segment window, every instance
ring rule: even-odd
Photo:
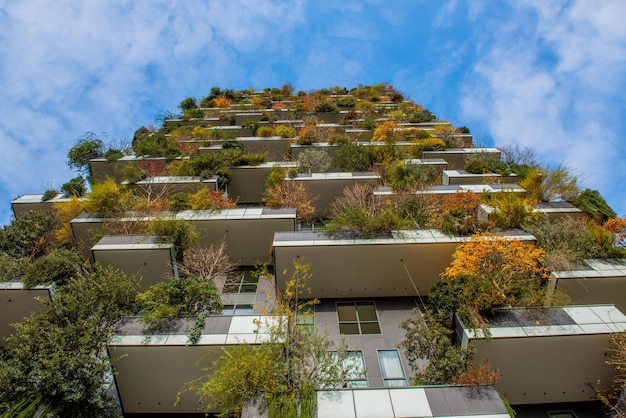
[[[368,387],[367,379],[363,355],[361,351],[348,351],[347,356],[341,363],[339,366],[341,382],[334,386],[336,388]],[[337,363],[337,352],[330,352],[333,356],[333,364]]]
[[[250,270],[237,270],[228,276],[223,287],[221,297],[224,305],[223,312],[224,315],[242,314],[252,314],[258,285],[258,277],[253,277]]]
[[[377,317],[374,302],[338,302],[337,306],[340,334],[346,335],[363,334],[380,334],[380,328]]]
[[[311,331],[315,330],[314,329],[314,318],[315,314],[314,305],[308,304],[303,306],[299,309],[298,314],[296,318],[296,324],[301,328],[305,328]]]
[[[381,368],[384,386],[406,386],[407,382],[404,373],[399,355],[398,350],[393,349],[389,350],[378,350],[378,357]]]
[[[348,387],[367,387],[367,380],[363,356],[361,351],[349,351],[348,356],[344,361],[344,365],[349,372],[345,374],[346,384],[343,386]]]

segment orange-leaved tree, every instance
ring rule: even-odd
[[[469,326],[476,327],[485,325],[484,315],[491,313],[499,307],[516,306],[544,306],[548,293],[548,271],[543,265],[545,252],[533,244],[516,239],[490,233],[483,233],[474,235],[459,246],[453,255],[453,262],[444,272],[441,279],[431,289],[430,300],[439,312],[454,312]]]

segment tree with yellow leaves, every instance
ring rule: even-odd
[[[306,284],[312,277],[309,264],[300,259],[293,259],[294,268],[283,292],[279,294],[271,318],[260,325],[260,331],[267,336],[260,345],[252,346],[243,344],[225,349],[223,354],[214,364],[205,377],[189,383],[187,389],[196,391],[206,405],[207,412],[218,410],[225,416],[239,416],[245,402],[261,397],[266,404],[268,417],[314,417],[315,389],[343,387],[357,370],[353,362],[349,361],[349,353],[343,340],[337,345],[325,334],[319,334],[302,318],[312,314],[302,313],[318,301],[306,298],[310,293]],[[267,272],[261,272],[262,276],[266,276]]]
[[[542,306],[546,304],[549,273],[543,265],[545,254],[543,249],[537,247],[533,244],[490,233],[475,234],[468,240],[459,245],[453,256],[452,264],[443,272],[441,280],[431,288],[430,301],[438,311],[455,312],[466,325],[474,327],[484,327],[485,323],[484,317],[500,307],[513,306]]]

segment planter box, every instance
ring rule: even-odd
[[[60,193],[55,197],[46,201],[42,201],[43,194],[35,194],[23,195],[12,201],[12,208],[15,218],[18,219],[23,215],[33,211],[44,211],[53,210],[53,205],[57,203],[63,203],[70,202],[71,199]]]
[[[283,161],[289,154],[291,140],[275,136],[273,137],[251,137],[239,137],[235,139],[243,145],[243,151],[247,153],[257,153],[262,152],[267,154],[267,161]],[[197,149],[199,153],[206,153],[215,152],[223,150],[223,143],[226,141],[217,140],[219,141],[210,141],[212,144],[208,146],[201,146]]]
[[[442,174],[442,185],[474,185],[478,184],[515,183],[520,180],[518,176],[514,174],[509,175],[504,177],[500,174],[494,173],[476,174],[467,172],[463,170],[444,170]]]
[[[142,291],[162,280],[178,277],[176,256],[173,244],[160,242],[159,237],[154,236],[118,235],[104,236],[91,250],[93,260],[104,266],[111,266],[122,271],[128,275],[133,274],[140,282]]]
[[[440,275],[452,260],[452,256],[458,245],[467,237],[449,237],[436,230],[409,230],[407,231],[393,231],[387,238],[363,239],[350,239],[332,238],[322,233],[306,232],[287,232],[275,234],[273,245],[275,271],[277,284],[281,290],[285,289],[286,280],[290,277],[293,270],[293,259],[300,257],[306,262],[311,264],[312,280],[306,285],[311,288],[311,298],[333,298],[387,297],[428,295],[431,286],[439,279]],[[534,237],[520,230],[508,230],[506,237],[527,241],[534,241]]]
[[[208,316],[198,344],[189,345],[187,333],[193,325],[193,320],[179,320],[178,327],[169,334],[148,336],[142,334],[142,325],[138,318],[127,318],[119,325],[116,335],[108,347],[118,393],[124,414],[174,414],[201,413],[203,405],[199,401],[199,396],[193,391],[185,391],[180,396],[180,403],[176,404],[177,393],[189,382],[204,376],[218,358],[224,354],[224,349],[230,346],[245,343],[258,344],[266,337],[258,326],[269,318],[258,315],[246,316]]]
[[[92,233],[112,222],[148,222],[158,216],[164,218],[170,218],[189,221],[199,231],[199,245],[218,244],[224,239],[227,246],[227,251],[233,262],[243,266],[253,266],[258,260],[266,260],[270,253],[270,248],[275,231],[294,231],[296,227],[296,216],[295,209],[289,208],[280,209],[258,208],[239,208],[216,211],[203,210],[199,211],[182,211],[173,213],[167,212],[154,216],[135,215],[129,214],[125,217],[117,219],[103,217],[98,214],[90,213],[83,213],[70,222],[73,234],[79,248],[91,248]],[[84,256],[91,256],[91,251],[83,251]]]
[[[541,202],[536,204],[533,211],[540,214],[545,217],[551,222],[566,217],[572,217],[582,219],[587,218],[587,215],[581,210],[567,202]],[[478,207],[478,219],[484,222],[488,221],[493,209],[491,206],[484,204]]]
[[[495,387],[513,405],[588,401],[597,399],[594,389],[596,382],[601,382],[599,389],[604,390],[614,377],[614,367],[606,364],[606,353],[612,333],[626,331],[626,316],[611,305],[594,305],[557,308],[502,309],[489,323],[490,339],[486,339],[480,329],[474,330],[466,328],[457,320],[457,332],[461,336],[463,345],[470,344],[475,347],[474,362],[488,361],[492,368],[497,370],[503,375]]]
[[[150,177],[134,183],[130,183],[127,181],[122,182],[123,185],[127,185],[134,193],[146,196],[160,196],[170,197],[177,193],[183,192],[192,194],[203,188],[208,188],[212,191],[218,191],[218,177],[214,176],[210,179],[203,180],[199,177],[195,176],[160,176],[158,177]]]
[[[523,197],[527,191],[516,184],[481,184],[479,185],[440,185],[426,186],[424,189],[415,191],[412,194],[416,196],[422,196],[437,200],[441,200],[447,195],[462,192],[472,192],[480,194],[485,193],[489,194],[505,192],[520,193]],[[374,198],[381,199],[387,199],[393,197],[395,193],[389,187],[379,187],[373,191]]]
[[[232,179],[228,187],[228,196],[235,200],[240,204],[255,204],[260,205],[262,202],[262,198],[265,191],[265,182],[273,166],[278,165],[287,169],[297,167],[297,163],[293,162],[273,162],[255,166],[240,166],[232,168]]]
[[[437,151],[423,151],[423,158],[441,158],[448,162],[448,168],[452,170],[461,170],[465,168],[467,154],[478,153],[486,153],[492,155],[499,160],[500,158],[500,151],[496,148],[452,148],[454,149],[449,149]]]
[[[0,282],[0,347],[4,347],[5,343],[4,339],[13,333],[16,330],[10,325],[19,322],[30,315],[33,311],[43,311],[43,306],[38,302],[38,298],[43,300],[52,298],[52,290],[51,286],[39,286],[32,288],[25,288],[22,282]]]
[[[569,295],[573,304],[578,305],[601,304],[613,304],[622,312],[626,312],[626,260],[585,260],[585,264],[575,271],[553,271],[552,276],[556,283],[556,287]]]
[[[491,387],[474,388],[459,386],[434,386],[432,387],[349,389],[327,390],[317,391],[316,416],[328,418],[359,417],[448,417],[472,417],[507,418],[509,415],[496,390]]]
[[[383,183],[380,177],[377,173],[369,172],[360,173],[338,172],[333,173],[325,173],[299,174],[296,178],[291,179],[287,177],[285,181],[293,181],[301,183],[314,199],[313,203],[316,209],[314,215],[316,217],[320,217],[328,213],[331,203],[338,197],[343,196],[343,192],[346,187],[350,187],[356,184],[371,184],[375,186]]]

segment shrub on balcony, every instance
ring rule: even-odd
[[[298,155],[298,170],[303,173],[324,172],[330,167],[332,161],[327,151],[320,149],[306,149]]]
[[[275,128],[276,135],[277,135],[283,138],[293,138],[296,136],[296,132],[294,128],[289,126],[281,125],[280,125]]]
[[[10,224],[6,225],[0,229],[0,251],[15,257],[22,257],[36,258],[46,253],[51,246],[49,238],[49,233],[59,226],[59,222],[54,211],[37,211],[24,214],[18,218],[11,220]]]
[[[42,196],[42,201],[44,202],[52,199],[58,195],[58,191],[55,189],[47,189]]]
[[[26,287],[33,287],[39,285],[46,285],[54,283],[57,285],[63,285],[72,277],[79,273],[79,267],[82,263],[82,259],[75,250],[59,248],[54,250],[48,254],[36,259],[25,268],[22,280]]]
[[[76,169],[79,173],[88,174],[90,171],[89,160],[100,157],[103,152],[103,142],[95,136],[95,134],[88,132],[78,139],[72,148],[69,150],[67,155],[68,159],[67,163],[70,168]]]
[[[366,238],[374,238],[387,234],[392,230],[411,229],[415,224],[410,220],[403,217],[400,208],[391,201],[382,202],[372,197],[372,186],[359,184],[345,188],[342,196],[338,197],[331,205],[331,217],[325,225],[326,230],[332,235],[341,233],[354,234]]]
[[[198,232],[191,223],[185,220],[181,220],[168,218],[155,218],[149,222],[147,230],[149,234],[159,236],[162,242],[166,242],[173,243],[176,251],[177,259],[182,260],[185,249],[186,250],[196,243],[198,239]]]
[[[66,196],[70,197],[72,196],[81,197],[87,192],[85,180],[81,175],[77,177],[73,178],[66,183],[61,186],[61,190]]]
[[[110,148],[104,153],[104,157],[108,163],[116,160],[120,158],[124,155],[122,151],[117,149]]]
[[[194,276],[180,279],[173,279],[159,282],[137,296],[137,301],[144,313],[141,320],[146,326],[146,332],[151,333],[166,330],[176,319],[193,317],[199,319],[203,326],[206,315],[221,313],[223,307],[219,293],[213,280]]]
[[[274,131],[271,127],[267,126],[262,126],[257,129],[256,134],[257,137],[271,137],[274,135]]]
[[[189,193],[180,192],[173,195],[170,200],[169,205],[169,210],[173,211],[177,211],[188,210],[191,208],[190,199]]]

